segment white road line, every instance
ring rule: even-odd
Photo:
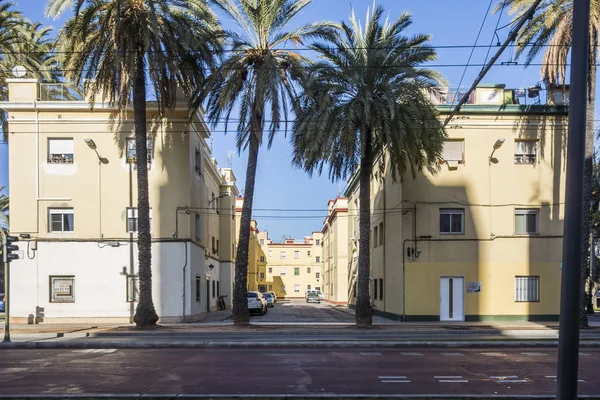
[[[402,352],[399,354],[407,356],[420,356],[424,355],[422,353],[414,352]]]
[[[434,376],[434,379],[461,379],[464,377],[460,376]]]
[[[578,380],[578,382],[585,382],[585,380]],[[555,382],[557,382],[557,379],[554,379]]]
[[[507,355],[506,353],[491,352],[489,353],[480,353],[485,356],[496,357],[503,357]]]
[[[405,379],[408,377],[404,376],[380,376],[377,378],[382,379]]]
[[[117,349],[86,349],[84,350],[73,350],[75,351],[73,352],[91,354],[89,353],[100,354],[98,353],[107,354],[112,353],[117,351]]]
[[[545,378],[553,378],[554,379],[558,377],[556,376],[545,376]]]
[[[523,352],[520,354],[530,356],[543,356],[547,355],[546,353],[534,352]]]
[[[529,381],[522,379],[512,379],[508,380],[496,380],[496,383],[526,383]]]
[[[382,380],[381,383],[409,383],[412,381],[408,380]]]
[[[470,381],[468,380],[439,380],[439,383],[467,383]]]
[[[516,379],[519,377],[517,376],[489,376],[490,379]]]
[[[464,354],[462,353],[441,353],[442,355],[447,356],[464,356]]]
[[[380,356],[383,354],[379,352],[361,352],[359,353],[363,356]]]
[[[580,356],[590,356],[590,354],[588,353],[579,353]]]

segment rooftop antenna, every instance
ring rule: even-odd
[[[214,141],[213,137],[211,137],[210,142],[210,148],[212,154],[213,151],[213,141]]]
[[[341,183],[338,183],[338,195],[336,196],[341,197]]]
[[[228,153],[228,165],[230,169],[232,166],[232,162],[234,154],[234,152],[230,151]]]

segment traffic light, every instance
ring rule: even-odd
[[[15,236],[6,236],[5,241],[4,252],[3,250],[4,256],[4,261],[6,262],[10,262],[13,260],[19,259],[19,255],[17,254],[12,253],[19,250],[19,249],[18,245],[12,243],[18,242],[19,238]]]

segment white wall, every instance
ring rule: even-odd
[[[18,322],[25,322],[32,317],[39,316],[37,306],[43,311],[43,322],[104,322],[129,322],[137,303],[127,302],[127,275],[130,270],[130,244],[122,241],[119,247],[109,247],[106,243],[90,242],[37,242],[38,251],[29,250],[28,258],[26,241],[18,243],[24,254],[23,259],[11,262],[11,318]],[[186,246],[188,251],[186,268],[185,313],[188,319],[201,319],[206,309],[205,292],[200,305],[195,302],[195,275],[203,276],[203,291],[206,277],[219,280],[221,273],[218,261],[204,258],[204,250],[188,242],[154,242],[152,246],[153,299],[156,311],[161,318],[159,322],[166,323],[181,322],[184,306],[183,287]],[[71,303],[50,303],[50,276],[71,275],[75,277],[75,301]],[[137,245],[133,242],[133,256],[136,274],[137,270]],[[216,309],[216,300],[211,294],[211,309]],[[212,271],[207,271],[210,263],[215,265]]]

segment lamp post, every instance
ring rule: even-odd
[[[97,156],[98,160],[98,169],[99,195],[99,224],[100,238],[104,237],[103,236],[102,229],[102,181],[101,168],[102,164],[108,164],[108,159],[100,156],[97,150],[97,146],[93,140],[89,138],[84,139],[87,146],[95,152]]]
[[[499,138],[495,143],[493,146],[493,150],[489,157],[489,165],[491,165],[495,151],[497,150],[504,144],[505,140],[504,138]]]

